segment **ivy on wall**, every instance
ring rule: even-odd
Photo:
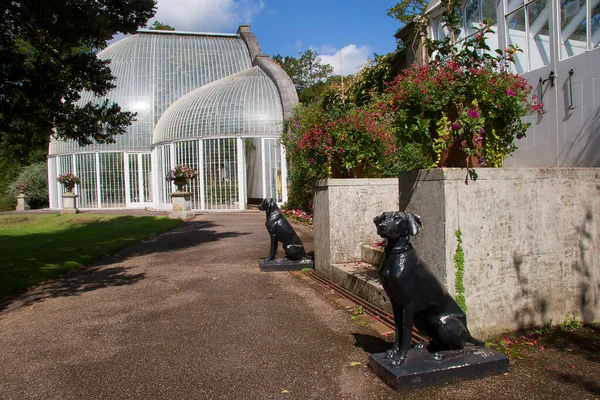
[[[454,262],[456,270],[455,279],[455,299],[457,303],[465,313],[467,310],[466,301],[464,293],[465,292],[464,283],[464,253],[462,247],[462,233],[459,228],[455,233],[457,240],[457,245],[456,250],[454,256]]]

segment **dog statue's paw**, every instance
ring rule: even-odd
[[[403,357],[397,356],[393,358],[389,361],[390,365],[394,367],[398,367],[404,365],[406,360],[406,357]]]
[[[274,257],[265,257],[267,258],[263,258],[262,261],[272,261],[276,258]]]
[[[392,359],[396,358],[398,351],[398,349],[397,348],[393,348],[389,350],[385,353],[384,359]]]

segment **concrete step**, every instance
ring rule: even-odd
[[[362,245],[361,250],[361,258],[363,262],[376,266],[380,266],[384,256],[384,246],[380,245]]]
[[[380,282],[376,267],[371,264],[363,262],[350,262],[343,264],[334,264],[332,270],[332,281],[374,305],[392,314],[391,304]]]

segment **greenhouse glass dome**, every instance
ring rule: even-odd
[[[171,207],[170,193],[175,189],[165,178],[167,172],[180,164],[191,166],[199,172],[199,177],[187,186],[192,194],[192,208],[198,210],[221,210],[244,209],[249,199],[273,197],[279,202],[287,201],[285,155],[280,140],[284,119],[289,116],[298,100],[293,83],[277,63],[261,53],[258,42],[247,26],[241,26],[236,34],[194,33],[144,30],[113,44],[97,55],[102,59],[110,59],[116,86],[107,96],[124,110],[138,113],[135,120],[124,135],[115,137],[116,143],[81,146],[73,141],[51,140],[48,160],[49,172],[50,208],[61,208],[63,187],[55,180],[60,173],[71,172],[81,178],[81,184],[77,188],[79,208],[149,208],[168,211]],[[104,101],[84,92],[81,103]]]

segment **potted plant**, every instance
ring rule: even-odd
[[[62,184],[67,192],[72,192],[75,186],[76,185],[81,183],[79,178],[72,173],[64,173],[60,175],[59,175],[57,179],[58,182]]]
[[[184,187],[190,182],[188,181],[195,179],[197,176],[197,172],[192,168],[188,166],[182,165],[178,165],[168,173],[166,177],[166,181],[173,182],[177,187],[177,191],[182,192]]]
[[[524,137],[529,126],[521,118],[543,107],[528,98],[532,88],[523,77],[508,71],[508,65],[513,61],[515,52],[522,51],[512,44],[503,51],[499,49],[492,53],[486,43],[486,34],[493,33],[490,20],[476,26],[475,34],[456,44],[453,33],[442,40],[425,40],[432,60],[427,65],[414,65],[404,71],[389,85],[385,93],[378,100],[393,120],[393,124],[398,136],[399,146],[409,143],[418,143],[432,161],[431,167],[501,167],[505,157],[516,149],[515,140]],[[456,1],[444,0],[446,10],[444,14],[445,25],[449,32],[457,32]]]

